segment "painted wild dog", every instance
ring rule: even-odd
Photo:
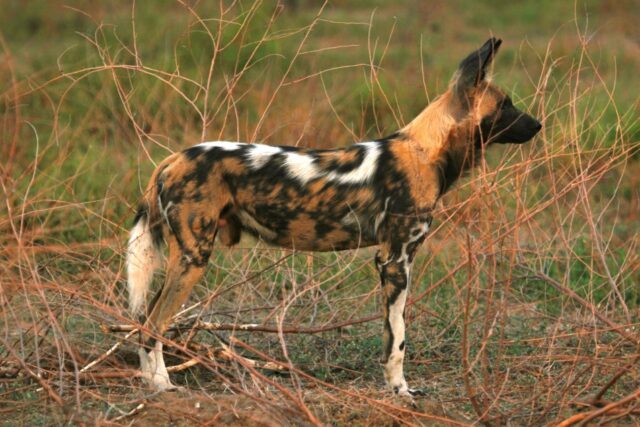
[[[409,388],[403,374],[403,361],[406,348],[404,313],[412,262],[430,227],[436,202],[464,172],[474,165],[487,147],[494,143],[525,143],[542,128],[537,120],[515,108],[510,98],[486,78],[487,69],[502,41],[492,38],[462,61],[447,90],[405,127],[387,138],[356,144],[343,149],[323,150],[233,142],[204,142],[168,157],[154,171],[140,205],[130,237],[127,261],[130,310],[137,315],[141,311],[155,269],[161,266],[160,249],[164,241],[169,246],[165,283],[149,305],[144,323],[148,331],[161,335],[166,330],[172,317],[186,300],[194,284],[202,278],[215,242],[228,246],[236,245],[243,231],[273,245],[307,251],[335,251],[379,245],[375,263],[380,275],[384,316],[383,347],[384,378],[396,394],[413,395],[418,391]],[[163,359],[162,343],[146,336],[139,351],[143,375],[158,391],[173,388]]]

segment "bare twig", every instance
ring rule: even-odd
[[[567,427],[579,423],[584,425],[595,418],[605,415],[611,412],[621,406],[632,401],[640,399],[640,388],[635,391],[615,402],[610,403],[603,407],[602,408],[587,412],[574,415],[564,420],[558,424],[558,427]]]

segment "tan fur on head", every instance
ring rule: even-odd
[[[466,129],[471,132],[474,126],[478,126],[483,118],[496,111],[498,102],[505,96],[497,86],[483,80],[469,95],[470,108],[466,108],[463,104],[454,99],[453,89],[450,85],[449,90],[435,100],[429,105],[405,127],[400,131],[421,144],[430,158],[437,158],[443,150],[456,140],[451,138],[451,133],[456,127],[459,139],[463,137],[461,130]],[[467,136],[467,143],[472,135]]]
[[[482,82],[477,88],[473,96],[473,103],[472,118],[476,123],[480,123],[481,120],[488,115],[494,113],[497,109],[497,105],[500,100],[504,98],[504,93],[496,86],[488,82]]]

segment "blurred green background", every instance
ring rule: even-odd
[[[105,180],[129,181],[138,165],[138,154],[157,160],[166,153],[206,139],[253,140],[276,144],[299,144],[316,147],[331,147],[383,136],[409,121],[429,100],[444,90],[459,60],[493,34],[505,40],[495,66],[495,80],[525,108],[537,114],[543,111],[535,94],[545,77],[546,104],[561,108],[573,93],[573,80],[581,69],[578,91],[589,90],[588,98],[579,104],[585,120],[597,118],[598,125],[582,136],[585,144],[608,133],[612,140],[619,115],[627,114],[623,130],[629,138],[638,139],[640,128],[637,121],[640,48],[639,3],[635,1],[380,1],[329,1],[316,23],[312,21],[323,4],[316,1],[253,2],[158,1],[150,3],[35,0],[27,2],[4,0],[0,23],[5,59],[0,67],[3,99],[3,157],[9,157],[9,143],[19,134],[13,157],[21,168],[12,168],[14,174],[33,162],[37,137],[41,154],[40,169],[56,180],[89,173],[94,179],[75,180],[73,188],[83,201],[105,197]],[[11,123],[13,113],[21,118],[18,131]],[[13,95],[21,96],[17,111],[12,104]],[[584,58],[582,46],[586,44],[590,57]],[[131,67],[111,69],[111,65]]]

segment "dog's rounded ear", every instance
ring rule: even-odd
[[[471,89],[472,89],[485,79],[486,75],[486,70],[490,64],[498,50],[503,40],[492,37],[484,43],[482,47],[468,55],[460,64],[452,80],[452,84],[455,95],[460,98],[466,98]]]

